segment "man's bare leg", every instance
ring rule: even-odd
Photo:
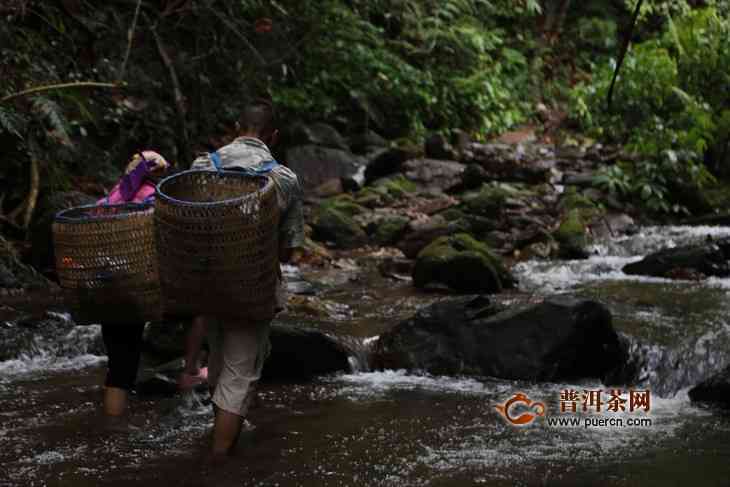
[[[126,411],[128,399],[128,394],[126,390],[114,387],[106,387],[104,391],[103,404],[103,410],[105,415],[112,416],[122,416]]]
[[[232,451],[239,438],[242,429],[243,419],[241,416],[221,409],[217,407],[215,409],[215,418],[213,432],[213,437],[212,454],[215,456],[229,455]]]
[[[185,354],[184,358],[185,364],[184,369],[178,379],[178,386],[182,389],[187,389],[207,378],[207,374],[203,377],[199,377],[201,370],[199,366],[199,356],[204,338],[207,332],[208,322],[204,316],[196,316],[193,320],[189,330],[188,330],[185,341]]]

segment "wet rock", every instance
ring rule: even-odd
[[[306,123],[297,122],[288,126],[284,131],[282,135],[282,142],[286,147],[290,147],[306,145],[315,145],[330,148],[348,150],[348,143],[333,126],[323,123],[304,124]]]
[[[489,173],[479,164],[472,163],[467,165],[462,176],[462,184],[465,189],[469,190],[478,188],[491,180]]]
[[[425,154],[426,157],[431,159],[446,160],[458,160],[458,154],[443,134],[435,133],[427,137],[424,144]]]
[[[367,235],[361,226],[354,220],[354,216],[366,211],[363,207],[354,202],[350,197],[343,196],[327,200],[321,204],[314,214],[312,222],[313,238],[320,241],[330,242],[337,248],[354,248],[367,242]]]
[[[407,178],[420,186],[430,189],[442,191],[448,191],[459,186],[462,180],[462,176],[465,166],[458,162],[447,160],[425,159],[413,159],[403,163],[403,170]]]
[[[388,141],[373,131],[368,131],[364,133],[355,135],[349,138],[350,149],[356,154],[364,155],[365,154],[371,153],[388,146]]]
[[[597,302],[559,297],[551,298],[540,304],[504,310],[483,297],[464,297],[435,303],[381,335],[374,352],[374,365],[379,368],[403,368],[411,370],[424,370],[434,374],[457,374],[482,375],[514,380],[545,381],[564,381],[585,378],[602,378],[625,362],[625,353],[613,328],[611,315],[607,308]]]
[[[53,271],[55,264],[52,237],[52,226],[56,213],[62,210],[78,206],[94,204],[98,198],[76,191],[53,193],[41,201],[36,211],[36,217],[30,229],[30,239],[32,243],[31,256],[31,265],[42,272]]]
[[[350,370],[348,349],[345,345],[336,339],[318,330],[314,329],[275,323],[272,327],[270,338],[272,345],[271,353],[265,364],[263,371],[263,379],[277,381],[306,379],[321,375]]]
[[[553,151],[550,147],[537,144],[521,144],[515,145],[499,143],[493,143],[485,144],[473,143],[468,145],[462,162],[477,164],[484,170],[489,180],[493,180],[513,182],[522,182],[530,184],[537,184],[549,181],[553,170],[556,166]]]
[[[414,286],[421,288],[442,285],[458,292],[475,293],[497,293],[504,289],[513,287],[516,283],[515,279],[502,263],[500,258],[485,244],[464,233],[460,233],[452,236],[441,237],[430,244],[418,254],[413,274]]]
[[[365,166],[361,164],[353,174],[348,175],[341,178],[341,182],[344,190],[350,192],[354,192],[360,190],[365,184]]]
[[[726,408],[730,408],[730,367],[728,367],[705,381],[692,388],[689,392],[689,396],[692,401],[701,402],[712,403]]]
[[[704,244],[683,246],[659,251],[649,255],[640,261],[626,265],[622,269],[624,273],[632,275],[643,275],[659,277],[670,277],[677,274],[676,269],[682,269],[684,273],[691,270],[710,276],[725,277],[730,276],[730,264],[728,260],[730,256],[730,239],[725,238],[717,241],[710,241]]]
[[[365,178],[368,183],[373,181],[398,172],[402,169],[404,163],[409,160],[414,158],[418,153],[414,150],[407,148],[397,147],[399,148],[390,148],[376,154],[367,164],[365,172]]]
[[[303,187],[307,191],[313,190],[322,184],[332,179],[346,179],[356,175],[360,167],[364,166],[366,161],[363,157],[355,155],[346,150],[324,147],[316,145],[303,145],[290,148],[286,152],[286,163],[298,176]]]

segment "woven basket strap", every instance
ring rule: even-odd
[[[209,158],[218,172],[222,171],[220,154],[216,151],[209,153]]]

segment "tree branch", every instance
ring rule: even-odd
[[[34,158],[31,158],[30,175],[31,185],[29,195],[28,193],[27,201],[22,223],[22,228],[27,230],[29,228],[39,195],[40,183],[40,174],[38,161]]]
[[[168,72],[173,89],[173,94],[184,145],[182,155],[186,163],[192,162],[190,155],[189,138],[187,130],[186,113],[184,98],[177,73],[171,58],[163,42],[156,29],[155,25],[150,26],[154,37],[159,55]]]
[[[138,0],[133,19],[132,24],[128,32],[128,42],[127,47],[119,73],[118,77],[118,81],[122,82],[126,68],[127,63],[130,55],[135,33],[140,10],[142,2],[142,0]]]
[[[643,0],[638,0],[635,10],[633,14],[632,21],[626,36],[625,37],[621,52],[614,72],[607,96],[607,108],[609,112],[611,110],[614,88],[620,70],[628,50],[633,34],[634,29],[638,18]]]
[[[110,88],[115,89],[123,87],[123,84],[113,83],[90,82],[77,82],[65,83],[35,87],[8,95],[0,99],[0,103],[3,103],[15,98],[41,92],[73,88]]]

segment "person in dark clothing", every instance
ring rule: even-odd
[[[102,336],[108,358],[108,370],[104,386],[103,411],[106,416],[116,418],[123,416],[127,409],[129,391],[134,387],[141,356],[142,341],[145,323],[135,323],[126,325],[102,324]],[[170,165],[161,155],[152,151],[143,151],[133,157],[126,169],[125,174],[114,188],[110,192],[108,196],[99,200],[96,205],[134,203],[151,203],[154,199],[156,181],[169,170]]]

